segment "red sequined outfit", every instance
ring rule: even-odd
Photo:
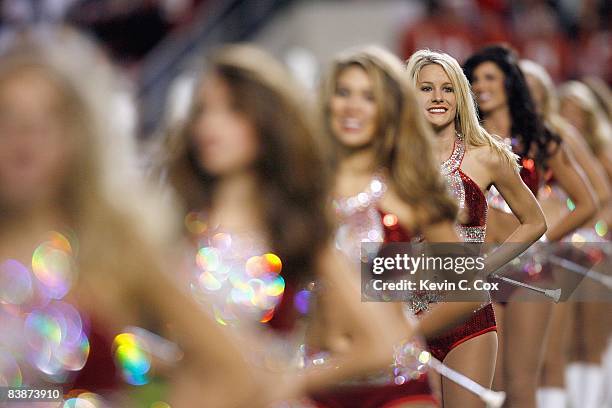
[[[398,407],[408,403],[432,403],[437,405],[437,401],[433,395],[426,375],[422,375],[419,379],[411,380],[401,385],[388,384],[341,385],[336,387],[328,392],[317,395],[313,399],[317,406],[321,408],[387,408]]]
[[[452,153],[449,159],[441,165],[441,172],[446,178],[452,193],[457,200],[460,210],[467,211],[467,221],[457,226],[458,232],[465,242],[483,243],[485,238],[487,213],[487,200],[480,188],[472,179],[461,170],[461,166],[465,153],[465,143],[462,135],[457,134]],[[428,346],[433,356],[442,361],[451,350],[467,340],[497,329],[494,312],[491,304],[489,303],[474,312],[468,320],[445,333],[428,341]]]
[[[465,153],[465,143],[462,135],[457,134],[451,155],[448,160],[441,164],[441,173],[446,179],[450,189],[453,195],[456,199],[460,210],[460,215],[467,215],[467,219],[457,226],[457,231],[461,238],[466,242],[483,243],[486,231],[487,207],[487,200],[480,188],[471,178],[462,171],[461,166]]]
[[[448,353],[453,349],[465,342],[480,335],[497,330],[496,321],[494,311],[491,303],[488,304],[474,312],[468,320],[444,334],[428,341],[428,347],[431,354],[439,360],[443,361]]]
[[[428,347],[433,356],[442,361],[451,350],[466,341],[470,339],[491,331],[497,331],[496,322],[494,312],[491,303],[475,311],[468,320],[445,333],[428,341]],[[390,226],[385,224],[385,242],[410,242],[413,236],[398,223]],[[394,241],[390,236],[400,237],[405,241]],[[485,199],[481,192],[482,199]]]
[[[410,402],[419,403],[429,403],[438,406],[438,402],[430,386],[427,374],[422,374],[419,378],[409,380],[402,384],[394,384],[391,379],[379,382],[371,382],[365,381],[355,384],[338,385],[326,392],[310,396],[320,408],[393,408]],[[384,242],[409,242],[413,238],[410,232],[400,226],[397,217],[392,214],[388,214],[378,210],[384,229]],[[375,199],[369,205],[376,206]]]
[[[541,181],[541,175],[533,159],[521,156],[519,160],[521,165],[520,174],[521,179],[537,199],[538,193]],[[512,211],[501,195],[493,185],[489,191],[488,203],[491,207],[507,213],[512,213]],[[517,151],[516,142],[506,138],[506,143],[512,146],[513,151]]]

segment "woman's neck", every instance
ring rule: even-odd
[[[454,123],[442,128],[434,129],[435,135],[435,139],[433,148],[436,159],[438,164],[440,164],[447,160],[451,155],[453,151],[456,137],[456,131]]]
[[[376,166],[375,151],[372,147],[366,149],[362,149],[357,151],[346,151],[341,153],[336,173],[334,190],[336,195],[340,197],[348,197],[362,191],[366,187],[377,170]]]
[[[508,106],[504,104],[504,106],[494,110],[488,113],[485,118],[483,124],[486,130],[491,134],[496,135],[502,138],[506,138],[511,137],[511,121],[510,112]]]
[[[0,247],[18,248],[34,245],[40,241],[47,239],[47,232],[55,230],[61,230],[67,226],[65,217],[61,208],[54,202],[42,202],[32,206],[24,206],[9,210],[4,209],[2,218],[0,216]],[[4,252],[1,248],[0,252]]]
[[[261,208],[259,203],[262,198],[258,189],[258,179],[254,171],[242,171],[222,177],[217,183],[214,189],[212,197],[211,222],[229,230],[258,229],[261,227]]]
[[[377,170],[375,164],[376,161],[375,156],[375,151],[373,147],[370,147],[365,149],[341,152],[337,170],[338,172],[338,176],[343,177],[347,176],[356,177],[370,176]]]

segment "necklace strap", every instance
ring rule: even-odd
[[[359,211],[362,211],[374,205],[384,194],[387,188],[382,175],[382,172],[375,173],[367,187],[361,192],[353,196],[334,199],[333,204],[335,210],[340,216],[347,217]]]
[[[440,165],[440,170],[442,175],[447,176],[454,172],[458,170],[462,162],[465,152],[465,147],[464,138],[462,134],[456,133],[456,136],[453,148],[453,151],[450,157]]]

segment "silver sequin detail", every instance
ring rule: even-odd
[[[361,211],[374,206],[379,199],[383,196],[387,188],[382,178],[379,174],[375,174],[366,189],[354,196],[336,199],[333,202],[334,208],[336,212],[340,217],[345,218],[351,216],[356,212]]]
[[[458,235],[461,237],[464,242],[476,243],[480,243],[484,242],[486,233],[486,226],[474,226],[470,227],[466,226],[458,225],[457,228]]]
[[[382,220],[376,205],[387,189],[386,185],[380,175],[376,173],[366,189],[354,196],[334,200],[333,204],[340,223],[335,235],[335,241],[336,247],[349,257],[348,258],[359,262],[361,259],[361,244],[365,242],[380,243],[384,242],[384,230]],[[371,248],[373,251],[377,248]]]
[[[465,146],[463,136],[457,133],[453,151],[449,159],[448,159],[440,165],[440,169],[441,173],[447,180],[448,187],[452,194],[457,199],[460,210],[465,208],[465,191],[462,179],[458,171],[462,161],[465,151]]]
[[[465,211],[465,188],[459,171],[465,152],[464,136],[457,132],[453,152],[450,158],[441,164],[440,169],[442,175],[446,178],[449,189],[452,195],[456,198],[460,211]],[[485,241],[486,226],[476,226],[468,227],[458,224],[456,228],[458,234],[463,241],[481,243]]]
[[[443,300],[443,297],[441,293],[433,291],[427,291],[425,292],[421,291],[411,293],[409,298],[405,302],[406,306],[415,314],[424,311],[428,311],[430,303],[437,303]]]

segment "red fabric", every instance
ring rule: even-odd
[[[453,349],[464,342],[478,336],[497,329],[494,311],[492,305],[488,304],[474,313],[466,322],[454,328],[442,335],[428,341],[428,347],[432,355],[439,360],[443,361],[447,354]]]
[[[327,408],[391,408],[407,402],[430,402],[437,405],[426,374],[417,379],[409,381],[401,385],[391,384],[372,384],[337,386],[327,392],[312,396],[318,407]],[[383,223],[385,234],[385,242],[410,242],[412,236],[411,232],[401,226],[394,215],[379,210]]]
[[[432,355],[442,361],[453,348],[470,339],[487,332],[496,330],[496,322],[494,312],[491,304],[489,304],[474,313],[471,318],[462,324],[457,326],[441,336],[431,340],[428,345]],[[472,179],[459,170],[464,185],[465,193],[466,206],[469,212],[469,220],[466,226],[480,226],[485,225],[486,221],[487,205],[486,198],[480,189]],[[413,235],[398,223],[391,225],[384,224],[385,233],[385,242],[409,242]],[[387,214],[381,211],[381,215],[384,219]]]
[[[470,227],[475,226],[486,226],[487,209],[488,207],[486,198],[479,186],[468,176],[459,169],[459,173],[464,185],[465,197],[465,203],[468,210],[468,219],[467,223],[463,223],[462,225]]]
[[[383,221],[384,235],[384,243],[399,242],[410,242],[413,237],[412,233],[408,230],[401,226],[396,217],[392,214],[383,212],[381,209],[379,212]],[[393,223],[388,221],[396,221]]]
[[[540,272],[530,275],[520,270],[520,275],[506,274],[509,277],[528,284],[533,284],[547,282],[553,282],[554,278],[551,264],[547,263],[544,263]],[[497,302],[504,306],[506,306],[513,293],[519,288],[501,280],[494,278],[489,278],[489,282],[499,283],[499,290],[492,293],[493,301]]]
[[[408,402],[430,402],[437,405],[437,401],[433,395],[426,375],[422,375],[419,379],[409,381],[401,385],[390,384],[386,385],[379,385],[339,386],[328,392],[313,396],[312,398],[320,408],[390,408]]]
[[[539,172],[532,159],[522,158],[521,163],[522,167],[520,173],[521,178],[534,195],[537,197],[538,189],[539,191],[540,177]]]
[[[284,290],[281,301],[277,306],[275,310],[272,318],[267,324],[268,326],[277,331],[284,332],[290,332],[293,328],[297,319],[297,312],[294,306],[294,299],[296,292],[295,285],[290,282],[286,282],[285,290]]]
[[[90,352],[86,363],[82,370],[79,371],[72,388],[75,389],[85,389],[92,392],[99,393],[110,390],[116,389],[121,384],[121,380],[117,372],[112,353],[112,344],[113,340],[112,335],[104,331],[104,326],[102,322],[92,319],[88,336],[90,347]]]

